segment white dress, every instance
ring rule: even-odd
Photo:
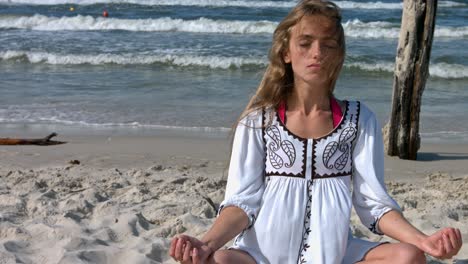
[[[384,183],[384,165],[383,146],[380,128],[374,115],[366,106],[359,102],[346,102],[346,109],[339,125],[326,136],[315,139],[302,138],[289,131],[279,118],[278,113],[268,109],[252,113],[242,120],[237,127],[234,139],[225,198],[220,207],[220,211],[227,206],[236,206],[245,211],[249,218],[249,227],[236,237],[232,248],[243,250],[249,254],[259,263],[303,263],[326,264],[353,263],[360,261],[369,250],[380,244],[359,239],[353,237],[349,229],[351,209],[353,205],[363,224],[375,233],[380,234],[377,223],[381,216],[392,209],[400,211],[399,206],[387,193]]]

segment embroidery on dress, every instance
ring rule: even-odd
[[[370,224],[369,230],[374,233],[377,234],[378,234],[376,224],[377,226],[378,218],[375,218],[374,222]]]
[[[323,162],[326,168],[331,169],[336,168],[334,169],[340,170],[344,169],[349,159],[350,154],[349,149],[350,151],[350,146],[352,139],[356,136],[357,130],[353,127],[349,126],[344,129],[341,133],[339,137],[338,142],[332,141],[326,145],[322,156]],[[329,164],[331,159],[338,151],[342,154],[335,160],[334,164]]]
[[[295,161],[296,157],[296,151],[294,146],[292,142],[288,140],[281,140],[281,134],[279,130],[276,126],[270,126],[265,130],[266,134],[273,140],[268,145],[269,152],[268,155],[271,165],[277,170],[283,167],[283,165],[288,168],[292,167]],[[276,153],[281,149],[285,153],[289,160],[285,163],[282,157]]]

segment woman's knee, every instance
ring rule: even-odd
[[[209,261],[210,264],[228,264],[247,263],[245,264],[251,263],[255,264],[255,261],[246,253],[239,250],[217,250],[212,256]]]
[[[424,254],[420,249],[415,246],[411,244],[404,243],[400,243],[398,248],[396,248],[395,257],[400,261],[396,261],[395,263],[416,264],[422,264],[426,263],[426,259]]]
[[[212,255],[211,259],[210,264],[227,264],[232,263],[232,258],[229,253],[228,250],[218,250]]]

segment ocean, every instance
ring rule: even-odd
[[[258,85],[267,63],[267,56],[274,28],[297,1],[222,0],[0,0],[0,137],[14,137],[16,132],[32,131],[39,129],[61,133],[76,131],[95,133],[151,134],[160,131],[198,133],[217,135],[228,132]],[[335,90],[337,98],[362,101],[372,108],[383,125],[388,121],[391,105],[393,70],[402,14],[402,3],[398,1],[353,0],[335,2],[342,8],[347,47],[345,64]],[[420,131],[423,141],[468,142],[468,0],[439,1],[434,42],[431,55],[430,74],[423,96]],[[109,13],[109,17],[103,17],[104,9]]]

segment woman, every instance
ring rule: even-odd
[[[212,227],[201,240],[185,235],[174,237],[169,253],[175,260],[186,263],[425,263],[424,252],[439,258],[450,258],[458,252],[462,244],[460,230],[447,227],[428,237],[405,220],[398,205],[386,192],[383,177],[383,147],[380,130],[374,114],[360,102],[339,101],[333,97],[333,90],[344,60],[345,52],[345,43],[339,8],[331,2],[318,0],[304,0],[299,3],[278,26],[274,33],[269,65],[258,89],[246,108],[237,127],[234,139],[225,200],[221,203],[219,215]],[[353,204],[362,222],[374,233],[388,235],[402,243],[376,243],[354,238],[349,229],[351,210]],[[236,236],[235,242],[229,249],[219,250],[224,244]]]

